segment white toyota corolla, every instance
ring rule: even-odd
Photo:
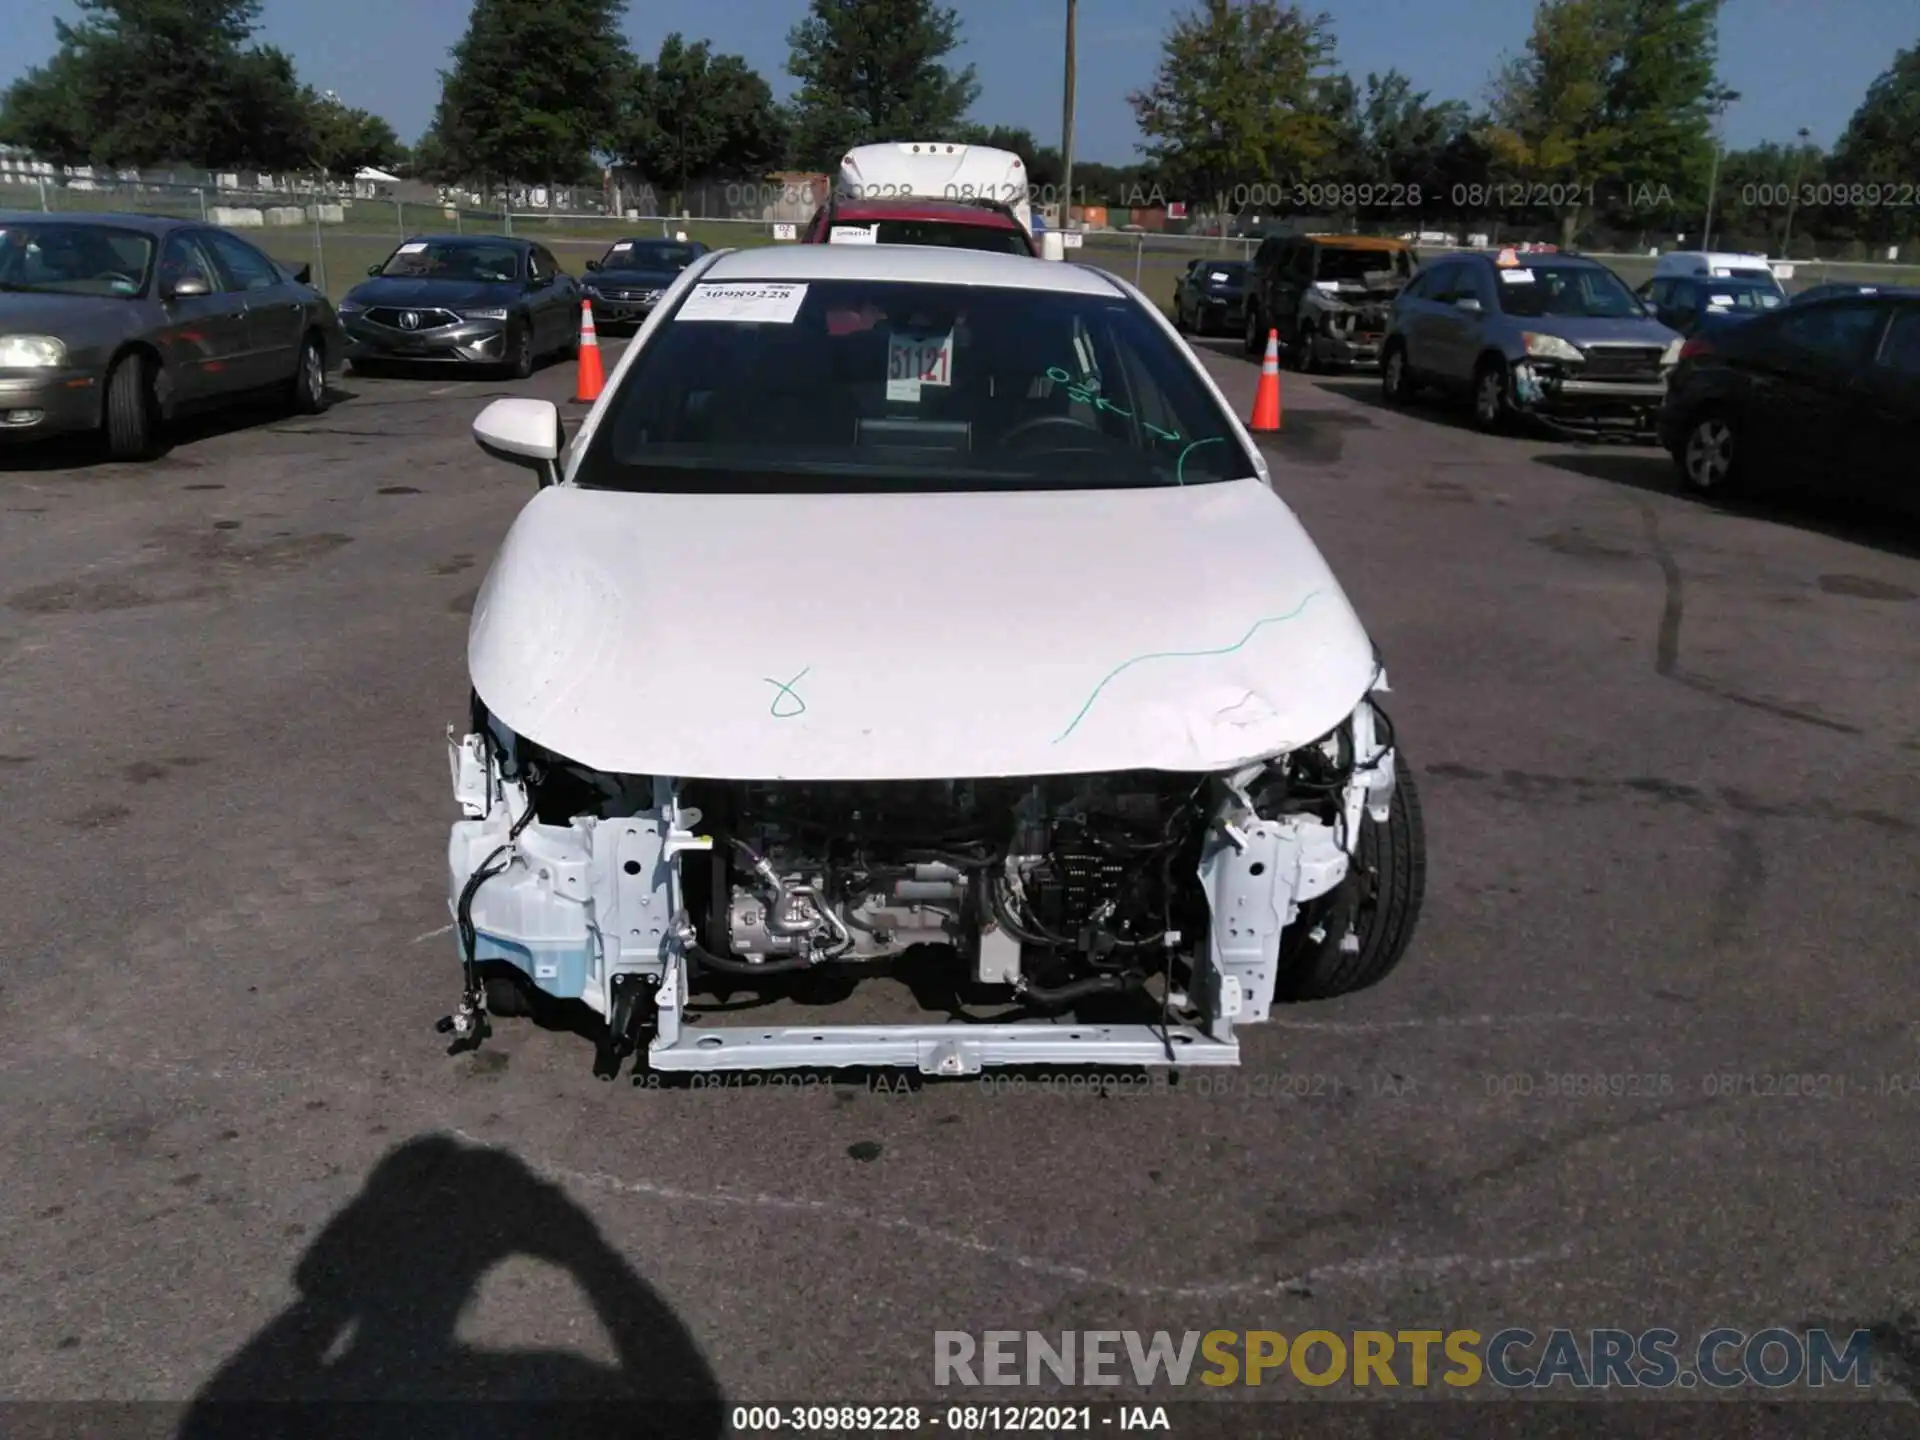
[[[1425,887],[1421,810],[1379,698],[1387,685],[1377,652],[1323,558],[1271,485],[1262,455],[1193,353],[1139,290],[1097,268],[1019,257],[910,246],[805,246],[711,253],[683,272],[619,362],[602,397],[569,441],[551,403],[502,398],[474,423],[480,446],[540,475],[478,593],[470,633],[471,723],[448,732],[457,802],[448,860],[465,995],[443,1027],[476,1044],[496,1016],[571,999],[605,1018],[604,1064],[641,1048],[657,1072],[884,1065],[952,1076],[1005,1064],[1236,1065],[1239,1027],[1264,1021],[1275,1003],[1325,998],[1375,984],[1405,952]],[[906,976],[922,1002],[890,1024],[691,1023],[707,992],[750,990],[771,1006],[818,975]]]

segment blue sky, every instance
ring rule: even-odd
[[[1733,146],[1790,138],[1803,125],[1817,143],[1832,144],[1870,83],[1899,48],[1920,42],[1920,17],[1912,0],[1728,0],[1721,24],[1721,70],[1726,81],[1746,97],[1726,114],[1726,140]],[[417,139],[430,117],[448,50],[464,30],[470,0],[265,0],[261,37],[290,51],[304,80],[387,118],[407,143]],[[1478,99],[1501,56],[1524,45],[1535,0],[1474,0],[1446,5],[1430,0],[1321,0],[1335,22],[1341,61],[1355,75],[1397,67],[1437,98]],[[1045,144],[1059,141],[1065,0],[962,0],[962,62],[974,63],[983,86],[975,118],[1026,126]],[[1167,19],[1179,6],[1145,0],[1080,0],[1076,156],[1119,164],[1136,158],[1137,134],[1125,96],[1151,79]],[[786,34],[807,10],[805,0],[634,0],[627,22],[628,37],[643,58],[673,29],[744,56],[784,97],[794,84],[785,74]],[[68,0],[0,0],[0,85],[53,52],[53,17],[73,13]]]

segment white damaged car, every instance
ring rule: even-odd
[[[473,426],[481,447],[540,476],[479,590],[469,636],[471,723],[448,732],[456,800],[448,861],[465,995],[441,1028],[477,1044],[495,1016],[576,1000],[605,1020],[603,1066],[637,1050],[659,1072],[864,1066],[958,1076],[1005,1064],[1236,1065],[1240,1033],[1282,1003],[1335,996],[1377,983],[1406,951],[1426,882],[1421,808],[1380,699],[1387,682],[1374,646],[1321,555],[1271,486],[1263,457],[1193,353],[1140,291],[1098,268],[911,245],[714,252],[684,270],[616,366],[602,397],[570,440],[547,401],[497,399]],[[845,1011],[878,993],[900,1012],[843,1024],[818,1005],[824,987]],[[716,1000],[744,992],[759,1024],[715,1024]]]

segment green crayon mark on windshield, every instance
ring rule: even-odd
[[[1300,614],[1311,600],[1323,592],[1316,590],[1307,594],[1292,611],[1282,615],[1267,617],[1255,622],[1239,640],[1225,647],[1187,652],[1157,652],[1134,657],[1115,667],[1098,683],[1070,724],[1051,743],[1057,744],[1067,738],[1084,718],[1109,683],[1131,667],[1152,660],[1214,657],[1232,653],[1244,647],[1259,630],[1269,625],[1292,620]]]
[[[792,688],[810,671],[809,665],[785,683],[763,676],[763,682],[775,686],[777,693],[770,706],[770,714],[775,718],[795,718],[806,712],[807,707],[804,701]],[[783,710],[781,706],[787,701],[796,707]]]

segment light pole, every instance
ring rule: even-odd
[[[1077,0],[1067,0],[1062,145],[1062,185],[1064,196],[1061,212],[1061,229],[1071,230],[1074,109],[1075,105],[1075,48]]]
[[[1781,247],[1782,260],[1790,259],[1790,240],[1797,199],[1797,193],[1810,130],[1803,126],[1795,132],[1800,143],[1796,150],[1792,181],[1790,186],[1789,201]]]
[[[1726,105],[1741,98],[1739,92],[1724,88],[1716,91],[1708,98],[1714,115],[1713,134],[1713,162],[1710,176],[1701,247],[1703,251],[1711,251],[1711,230],[1719,164],[1722,146],[1721,125]]]

